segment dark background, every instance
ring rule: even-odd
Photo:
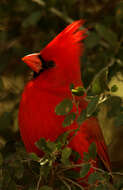
[[[13,143],[21,141],[18,130],[18,123],[17,119],[19,103],[24,86],[30,77],[30,70],[21,60],[22,57],[30,53],[39,51],[63,29],[70,23],[75,20],[82,19],[86,20],[84,27],[88,29],[88,36],[85,41],[85,50],[82,59],[82,79],[86,88],[91,88],[91,94],[99,94],[109,90],[112,85],[111,81],[113,76],[115,76],[114,84],[120,84],[118,91],[118,95],[122,96],[123,51],[123,5],[123,1],[113,0],[55,0],[42,1],[40,0],[1,0],[0,3],[0,150],[4,152],[2,159],[8,155],[10,155],[13,150]],[[122,148],[123,144],[122,140],[123,136],[122,122],[123,123],[122,111],[118,108],[123,105],[121,100],[116,93],[110,92],[114,95],[108,103],[102,104],[101,108],[102,112],[99,114],[99,118],[109,149],[111,160],[115,163],[114,166],[116,170],[121,170],[121,166],[123,165],[123,152]],[[116,127],[114,124],[114,117],[119,116],[120,127]],[[92,84],[93,78],[97,75],[98,71],[100,74]],[[8,148],[5,152],[3,151],[7,144]],[[121,116],[117,115],[120,111]]]

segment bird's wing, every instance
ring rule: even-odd
[[[105,143],[104,137],[102,133],[101,128],[100,128],[98,120],[94,117],[87,119],[83,124],[81,128],[82,132],[85,133],[87,138],[90,143],[95,142],[95,143],[97,147],[97,152],[99,157],[103,163],[106,169],[111,170],[111,166],[110,159],[109,159],[107,147]]]

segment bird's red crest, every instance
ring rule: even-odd
[[[80,51],[80,45],[82,48],[82,44],[80,43],[87,35],[85,34],[87,30],[88,29],[79,30],[82,25],[83,25],[84,21],[85,20],[78,20],[69,25],[59,34],[41,51],[41,53],[45,58],[46,59],[53,57],[55,52],[55,56],[60,54],[62,56],[63,50],[66,55],[69,56],[68,50],[72,50],[71,51],[70,53],[75,52],[79,53]],[[62,50],[62,53],[61,52]]]

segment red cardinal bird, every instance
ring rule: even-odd
[[[80,57],[83,52],[83,46],[82,41],[86,36],[85,34],[86,30],[79,30],[80,26],[84,23],[82,20],[74,22],[67,27],[55,38],[42,50],[38,53],[28,55],[23,58],[23,60],[34,72],[34,77],[26,86],[24,90],[20,104],[19,115],[19,122],[20,132],[24,143],[28,152],[34,152],[39,155],[41,155],[41,151],[35,146],[35,142],[41,138],[45,138],[46,140],[55,141],[61,134],[70,129],[77,128],[77,124],[74,122],[70,127],[64,128],[62,127],[62,123],[64,119],[64,116],[57,116],[54,111],[57,104],[58,104],[65,98],[72,98],[71,92],[69,88],[72,82],[75,86],[82,86],[80,68]],[[96,118],[90,118],[83,123],[80,129],[70,142],[68,146],[79,153],[83,159],[83,152],[88,152],[88,148],[92,142],[95,142],[97,146],[97,151],[100,158],[103,162],[106,168],[110,169],[110,163],[106,147],[103,136]],[[87,102],[81,97],[80,103],[80,107],[82,110],[86,108]]]

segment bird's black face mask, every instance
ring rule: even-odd
[[[30,67],[33,72],[33,78],[34,78],[38,77],[41,73],[50,68],[54,67],[55,65],[54,61],[50,60],[51,61],[45,61],[45,60],[41,55],[40,53],[32,53],[34,54],[30,54],[22,58],[23,62],[24,62]]]
[[[33,72],[33,78],[34,78],[38,77],[41,73],[50,68],[55,67],[55,65],[54,61],[48,61],[48,62],[44,60],[40,54],[39,53],[38,57],[40,60],[42,64],[42,68],[40,69],[38,73],[34,71]]]

